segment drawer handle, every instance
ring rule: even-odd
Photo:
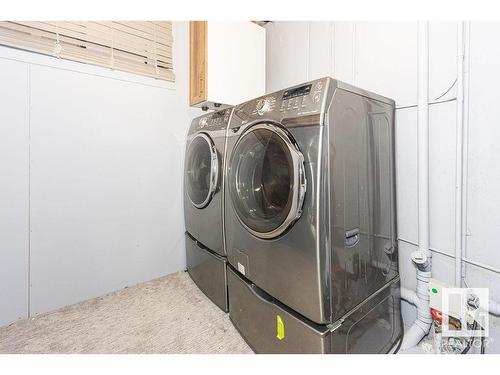
[[[358,244],[359,240],[359,228],[354,228],[356,229],[352,229],[345,232],[345,246],[348,247],[352,247]]]
[[[266,302],[270,303],[274,303],[274,299],[268,294],[253,284],[252,283],[249,287],[252,293],[258,298]]]

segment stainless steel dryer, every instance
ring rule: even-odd
[[[223,174],[227,125],[231,116],[232,108],[228,108],[201,116],[193,120],[188,132],[185,157],[184,190],[184,206],[186,233],[186,247],[187,269],[191,277],[203,292],[224,311],[228,311],[227,292],[226,261],[223,237],[223,192],[224,188],[223,179]]]
[[[230,318],[256,352],[275,352],[378,353],[392,350],[402,337],[395,209],[394,144],[394,101],[329,78],[324,78],[261,97],[235,107],[229,126],[227,144],[225,215],[228,260],[232,267],[228,274]]]

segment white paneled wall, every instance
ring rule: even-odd
[[[271,24],[267,27],[266,36],[266,92],[299,83],[308,79],[309,75],[309,23],[305,22],[280,22]],[[296,48],[299,46],[303,46],[303,48]],[[268,63],[272,60],[272,64]]]
[[[500,96],[497,91],[500,86],[500,44],[491,42],[492,35],[498,37],[500,33],[500,23],[475,23],[471,26],[470,39],[470,78],[469,107],[468,168],[469,185],[468,190],[467,251],[467,256],[500,269],[500,255],[499,246],[496,242],[496,235],[500,227],[500,130]]]
[[[188,103],[188,22],[174,22],[174,66],[177,79],[175,84],[130,74],[7,48],[0,48],[0,325],[103,294],[185,268],[184,228],[182,200],[182,184],[185,135],[191,120],[199,111],[190,109]]]
[[[332,39],[331,48],[333,52],[331,72],[338,79],[347,82],[354,82],[355,70],[354,59],[355,47],[354,43],[355,25],[353,22],[332,22],[333,28],[333,36],[322,35],[329,43],[328,39]],[[325,43],[320,39],[318,39],[313,42],[319,45],[323,45]]]
[[[4,324],[27,316],[28,308],[28,273],[29,239],[28,227],[29,217],[29,127],[27,126],[29,118],[29,95],[28,64],[0,59],[0,326]]]
[[[333,65],[332,61],[333,57],[333,41],[325,45],[314,41],[321,41],[324,35],[331,35],[333,31],[334,26],[332,22],[313,22],[308,23],[309,29],[309,49],[307,59],[308,57],[308,79],[320,78],[326,74],[331,76],[333,72]]]
[[[287,86],[327,75],[395,99],[397,108],[396,113],[397,207],[400,244],[400,268],[403,286],[415,288],[415,270],[409,254],[416,249],[417,235],[417,92],[417,24],[413,22],[274,22],[267,25],[267,91],[271,92]],[[500,223],[500,156],[498,144],[500,140],[500,96],[497,91],[500,84],[500,45],[495,42],[500,35],[500,23],[474,23],[470,23],[470,71],[469,110],[466,116],[469,122],[469,131],[465,141],[468,145],[467,224],[468,233],[465,256],[473,262],[500,269],[500,253],[496,236]],[[430,165],[430,246],[434,249],[433,276],[449,283],[454,284],[455,190],[456,156],[456,114],[457,36],[458,24],[454,22],[429,22],[429,29]],[[500,299],[500,274],[468,263],[465,277],[470,286],[490,288],[491,298]],[[405,307],[405,320],[410,321],[412,313]]]
[[[457,22],[429,22],[429,97],[431,101],[436,99],[447,91],[456,79],[457,75]],[[452,90],[441,98],[453,98],[456,94],[456,86],[453,86]]]
[[[184,255],[181,251],[183,227],[181,199],[181,179],[179,173],[182,153],[173,128],[179,125],[166,120],[177,110],[169,105],[169,90],[162,89],[41,66],[32,66],[31,71],[31,247],[31,313],[35,314],[80,301],[182,269]],[[180,183],[172,184],[173,172]],[[43,95],[50,86],[52,95]]]
[[[455,242],[455,188],[456,166],[456,102],[452,101],[431,105],[429,111],[429,158],[430,162],[429,171],[429,193],[430,205],[429,209],[430,219],[430,246],[450,254],[454,254]]]
[[[417,225],[418,219],[417,180],[417,109],[414,107],[401,109],[396,111],[395,122],[398,124],[396,130],[396,188],[398,228],[399,237],[412,242],[417,242],[418,238],[418,229]]]
[[[415,104],[417,100],[417,22],[359,22],[354,24],[353,41],[353,60],[352,64],[354,69],[353,84],[394,99],[398,106],[402,106]]]

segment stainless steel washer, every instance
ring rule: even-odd
[[[227,296],[226,255],[224,245],[223,208],[224,174],[223,174],[225,154],[226,132],[228,123],[233,109],[229,108],[201,116],[193,120],[187,136],[184,181],[184,207],[186,231],[186,247],[187,269],[191,277],[204,293],[225,312],[228,308]]]
[[[313,329],[311,339],[319,338],[315,346],[319,352],[385,352],[403,336],[399,302],[399,276],[397,262],[394,174],[394,101],[329,78],[324,78],[261,97],[235,107],[228,129],[226,175],[225,219],[228,260],[233,268],[229,281],[230,317],[242,334],[258,352],[300,352],[300,347],[285,340],[300,340],[286,335],[287,326],[296,332],[298,319]],[[262,321],[270,319],[277,332],[256,334],[254,321]]]

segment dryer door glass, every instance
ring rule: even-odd
[[[262,238],[273,238],[284,232],[291,222],[300,216],[302,202],[299,198],[300,173],[298,169],[303,167],[303,159],[299,160],[298,155],[302,156],[288,137],[285,131],[273,125],[263,124],[252,128],[241,136],[233,151],[230,168],[229,187],[234,208],[241,223],[253,234]]]
[[[217,153],[214,145],[210,138],[205,133],[198,133],[191,141],[188,148],[186,163],[186,187],[188,195],[193,205],[198,208],[204,208],[209,202],[216,189],[218,173],[218,162]]]

